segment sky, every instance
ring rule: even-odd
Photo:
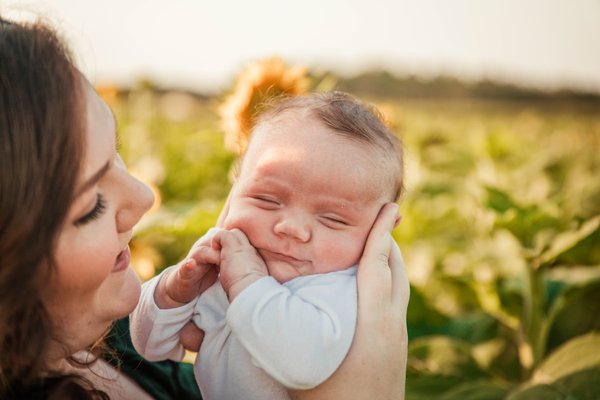
[[[600,0],[167,0],[0,0],[0,12],[5,18],[28,19],[41,15],[66,37],[82,71],[96,84],[130,85],[142,78],[148,78],[165,87],[174,87],[206,92],[222,91],[230,87],[236,74],[248,63],[264,57],[279,56],[291,65],[302,64],[317,72],[330,70],[347,77],[368,69],[384,69],[399,75],[411,74],[426,77],[448,74],[473,80],[489,78],[549,89],[568,88],[600,92]]]

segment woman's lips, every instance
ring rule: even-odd
[[[129,246],[127,246],[117,257],[115,264],[113,268],[112,272],[119,272],[124,270],[129,266],[130,262],[131,255],[130,254]]]

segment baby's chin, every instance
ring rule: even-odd
[[[282,284],[300,276],[305,275],[296,267],[285,262],[276,260],[268,261],[267,260],[266,264],[269,275]]]

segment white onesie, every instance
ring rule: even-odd
[[[151,362],[168,358],[180,361],[185,351],[179,342],[179,332],[184,325],[191,320],[206,333],[194,364],[195,376],[205,400],[221,399],[228,400],[246,399],[250,400],[289,399],[286,388],[309,389],[322,383],[339,367],[351,345],[355,329],[357,305],[356,276],[357,266],[326,274],[302,276],[281,284],[269,276],[257,280],[242,292],[229,304],[226,294],[218,281],[194,301],[176,309],[159,309],[154,302],[154,291],[161,274],[143,285],[141,299],[131,317],[131,332],[135,349]]]

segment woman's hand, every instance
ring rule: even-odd
[[[409,285],[400,250],[390,234],[399,219],[398,206],[394,204],[387,204],[382,209],[370,233],[358,270],[358,314],[356,331],[350,351],[341,365],[329,379],[314,389],[303,391],[290,391],[290,395],[295,399],[342,399],[346,400],[365,399],[400,400],[404,398],[407,351],[406,315],[409,298]]]

